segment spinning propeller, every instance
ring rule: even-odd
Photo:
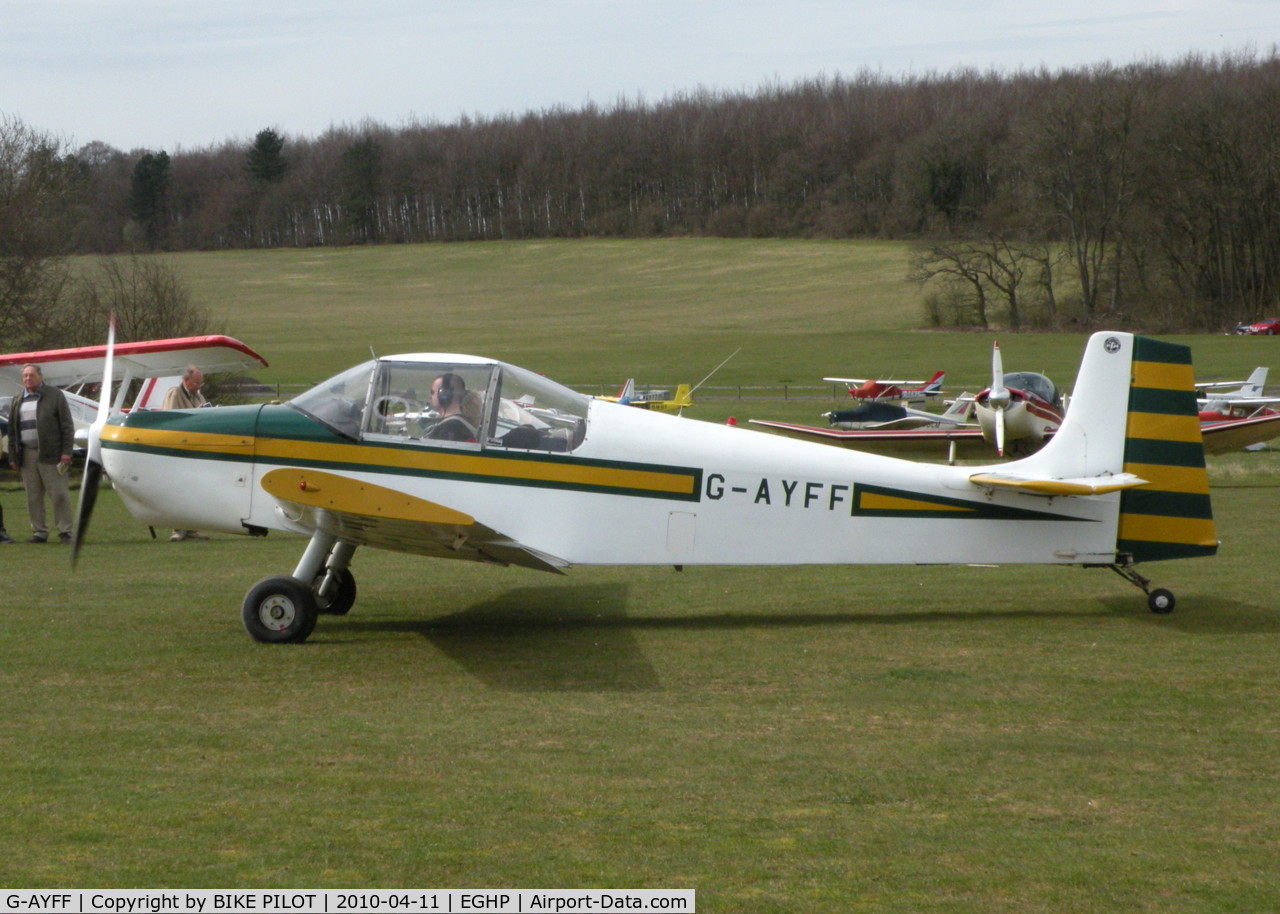
[[[1005,421],[1005,412],[1012,401],[1012,396],[1009,390],[1004,386],[1002,360],[998,341],[994,344],[992,364],[992,382],[988,396],[988,404],[994,413],[996,444],[998,455],[1003,457],[1005,452],[1006,426]]]
[[[87,453],[79,500],[77,520],[73,539],[72,564],[74,569],[96,500],[103,472],[101,457],[101,434],[108,418],[110,410],[115,332],[114,314],[110,319],[106,355],[97,416],[89,429]]]

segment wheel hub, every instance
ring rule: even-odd
[[[296,616],[296,609],[291,600],[282,595],[274,595],[262,601],[259,608],[259,618],[264,626],[276,631],[282,631],[292,624]]]

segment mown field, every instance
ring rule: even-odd
[[[1149,614],[1142,594],[1105,570],[967,567],[575,569],[565,578],[359,552],[360,602],[347,618],[324,617],[306,645],[273,648],[252,642],[239,625],[240,598],[256,579],[293,568],[303,541],[283,536],[176,544],[153,539],[105,492],[87,551],[74,574],[61,547],[10,546],[0,645],[0,887],[695,887],[701,911],[1229,911],[1273,909],[1280,894],[1280,602],[1273,590],[1280,461],[1264,452],[1212,460],[1219,556],[1143,567],[1180,599],[1172,616]],[[285,386],[319,380],[375,351],[463,350],[507,358],[574,385],[695,381],[740,346],[715,384],[815,383],[823,374],[910,374],[946,367],[960,383],[984,384],[992,335],[921,331],[920,291],[902,281],[905,250],[890,244],[689,241],[498,244],[175,256],[173,260],[223,330],[253,345],[273,363],[260,379]],[[1044,370],[1069,387],[1084,335],[1000,335],[1006,366]],[[1274,354],[1275,340],[1190,337],[1201,377],[1242,377]],[[760,400],[751,416],[812,417],[820,402]],[[25,532],[24,496],[9,480],[0,491],[10,531]],[[713,422],[742,412],[743,402],[709,398],[692,413]]]

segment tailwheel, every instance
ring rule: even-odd
[[[1147,594],[1149,608],[1153,613],[1162,614],[1170,613],[1175,609],[1176,599],[1172,592],[1163,588],[1150,588],[1151,581],[1138,573],[1131,566],[1109,565],[1112,570]]]
[[[329,570],[318,575],[313,583],[317,610],[320,614],[337,615],[345,615],[353,607],[357,594],[356,581],[352,572],[346,568],[339,570]]]
[[[1148,592],[1148,605],[1151,611],[1158,614],[1166,614],[1172,612],[1176,604],[1175,596],[1167,589],[1159,588]]]
[[[258,582],[247,593],[242,606],[242,620],[249,635],[261,643],[301,643],[310,635],[316,624],[318,610],[316,597],[311,589],[295,578],[277,575]]]

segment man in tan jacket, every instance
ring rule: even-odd
[[[204,407],[209,405],[201,390],[203,379],[203,372],[192,364],[184,369],[181,382],[166,392],[161,409],[183,409]],[[190,539],[208,539],[207,535],[198,531],[175,529],[170,537],[170,542],[179,542]]]

